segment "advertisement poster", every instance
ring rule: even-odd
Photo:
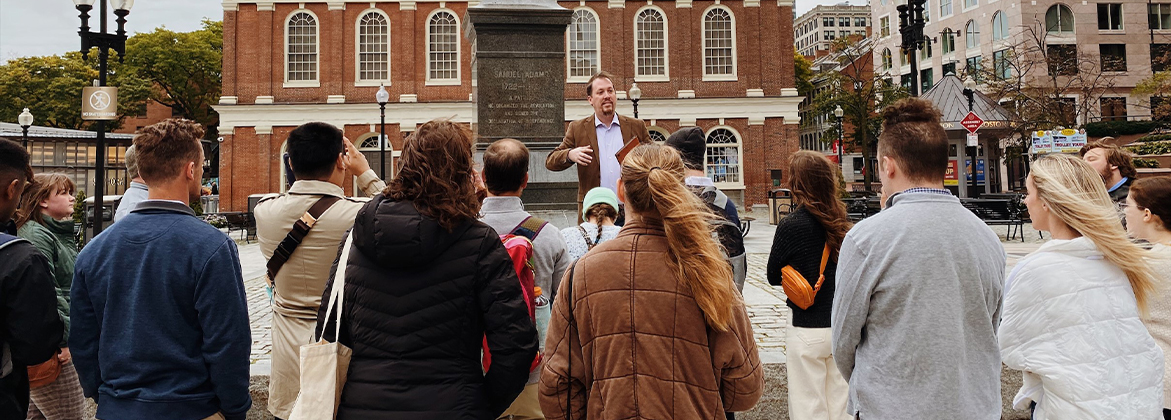
[[[958,169],[958,160],[948,160],[948,166],[947,170],[945,174],[944,183],[945,186],[959,186]]]
[[[985,159],[977,159],[976,178],[976,185],[984,185],[985,181]],[[972,176],[971,163],[971,159],[966,159],[965,164],[968,170],[966,172],[966,177],[967,185],[971,185]]]
[[[1032,138],[1032,147],[1031,152],[1035,154],[1056,153],[1076,153],[1087,143],[1087,137],[1084,130],[1065,129],[1059,130],[1038,131],[1033,133]]]

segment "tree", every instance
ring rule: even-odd
[[[872,154],[876,149],[878,137],[882,128],[882,119],[879,111],[898,100],[908,96],[908,92],[900,86],[895,85],[883,75],[873,72],[873,40],[867,39],[859,41],[855,38],[838,38],[832,46],[837,64],[835,71],[824,73],[817,80],[816,85],[829,87],[813,97],[810,112],[814,115],[831,115],[837,106],[841,106],[843,113],[842,129],[850,135],[844,137],[846,143],[862,154],[864,162],[870,162]],[[822,133],[822,141],[831,142],[840,138],[836,124],[832,128]],[[875,171],[867,169],[864,173],[864,186],[867,191],[871,191]]]
[[[222,85],[223,22],[204,20],[202,29],[191,32],[175,32],[160,26],[152,32],[136,34],[127,41],[127,67],[141,78],[151,81],[156,88],[151,92],[150,99],[171,108],[173,113],[195,121],[207,127],[218,126],[218,115],[211,106],[219,101]],[[214,130],[208,129],[208,136],[214,138]]]
[[[34,113],[37,124],[50,127],[87,130],[93,129],[93,121],[86,121],[81,118],[81,104],[82,88],[92,85],[99,75],[96,49],[90,52],[88,60],[82,58],[80,52],[70,52],[60,56],[26,57],[13,59],[0,67],[0,100],[0,121],[16,121],[19,114],[27,107]],[[150,84],[135,75],[124,71],[125,67],[114,56],[109,59],[110,74],[106,85],[119,87],[119,119],[106,125],[108,129],[117,129],[127,114],[138,108],[145,102]]]
[[[814,76],[812,69],[812,62],[800,53],[794,52],[794,71],[798,95],[803,96],[807,95],[813,91],[814,87],[812,80]]]
[[[1152,44],[1152,68],[1155,70],[1151,76],[1138,83],[1132,93],[1136,95],[1150,95],[1151,99],[1147,105],[1150,109],[1152,120],[1164,121],[1171,117],[1171,100],[1165,99],[1171,96],[1171,71],[1167,71],[1171,66],[1171,49],[1165,48],[1157,48],[1157,44]]]

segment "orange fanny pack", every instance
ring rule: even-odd
[[[825,279],[824,273],[829,257],[830,251],[827,244],[824,248],[820,266],[819,278],[815,285],[811,286],[809,282],[794,268],[790,265],[783,267],[781,272],[782,276],[782,288],[788,299],[800,308],[804,310],[812,306],[819,291]]]
[[[57,379],[61,372],[61,363],[58,358],[59,353],[55,353],[50,359],[43,363],[36,365],[27,367],[30,388],[37,388],[51,384]]]

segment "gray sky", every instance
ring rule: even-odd
[[[80,48],[80,40],[77,34],[79,23],[78,14],[71,0],[0,0],[0,63],[16,57],[55,55]],[[203,18],[222,20],[222,6],[220,0],[137,0],[127,20],[127,31],[131,33],[152,31],[155,27],[162,26],[181,32],[198,29]],[[818,4],[837,4],[842,0],[797,0],[795,12],[798,16]],[[98,27],[97,11],[91,13],[91,27]],[[110,33],[116,28],[111,11],[109,15]],[[866,0],[850,0],[850,4],[866,4]]]

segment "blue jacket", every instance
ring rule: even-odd
[[[229,420],[244,419],[251,404],[249,381],[250,327],[238,253],[235,244],[221,232],[195,217],[189,207],[173,202],[152,200],[141,203],[135,211],[94,239],[78,256],[71,296],[72,333],[69,344],[85,395],[98,401],[98,418],[199,420],[220,412]]]

